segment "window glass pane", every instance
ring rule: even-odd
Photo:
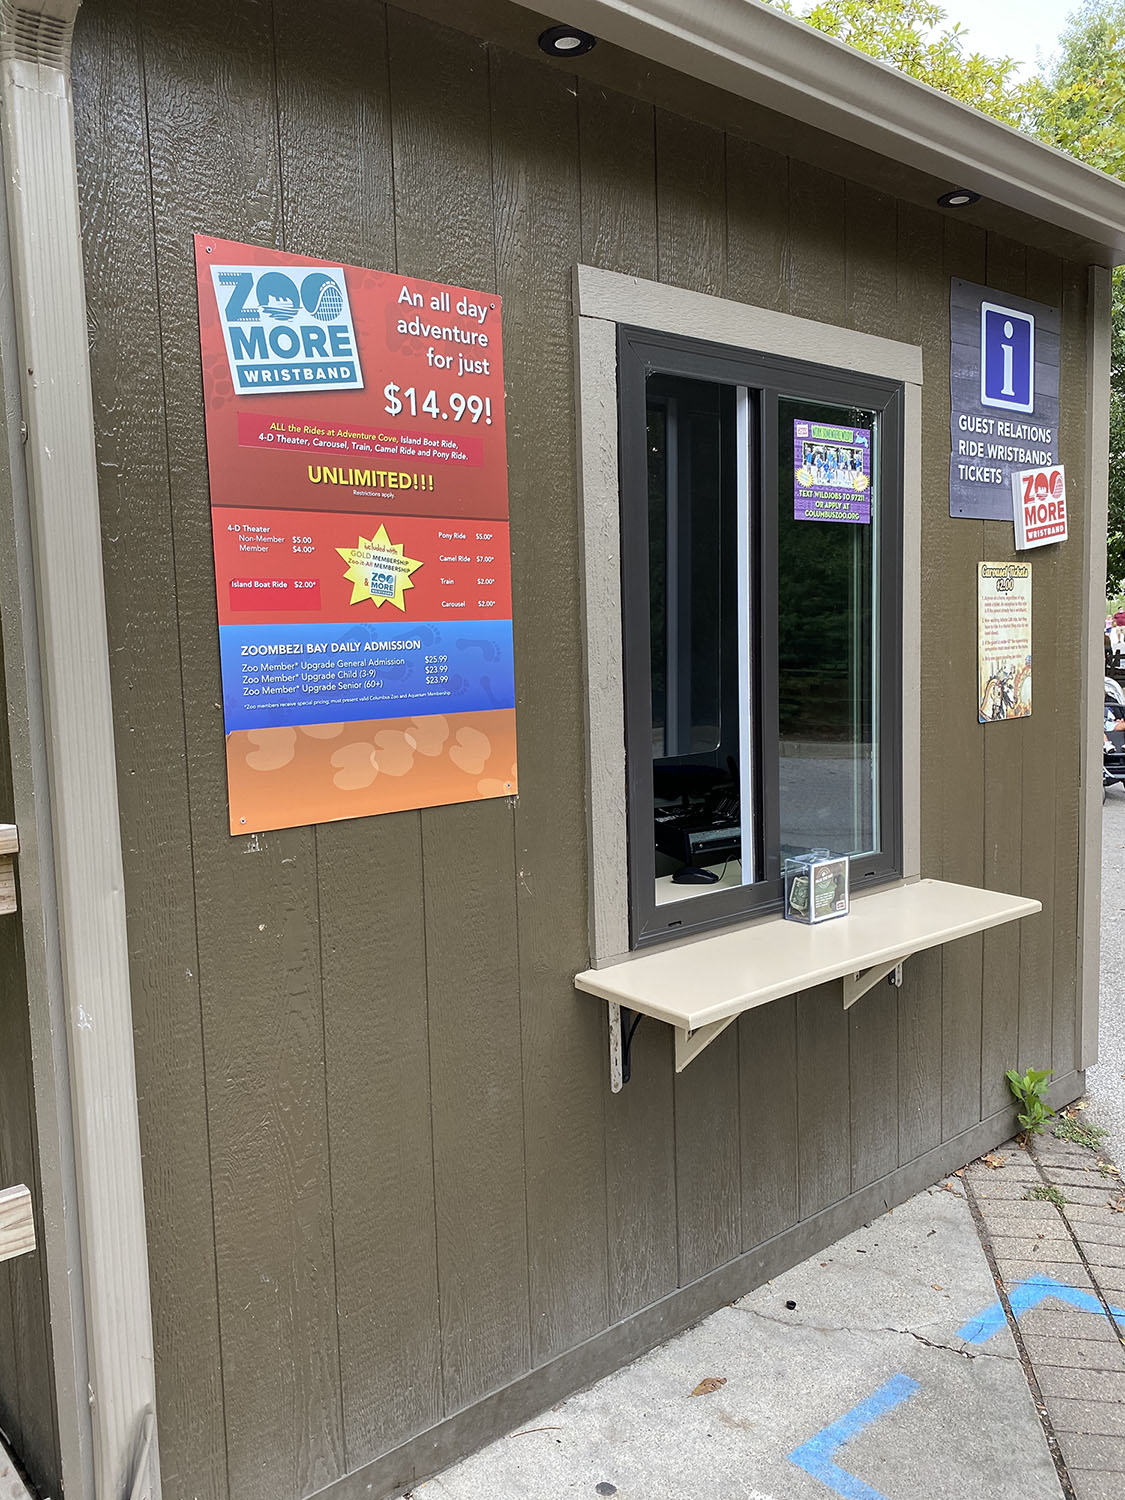
[[[737,537],[733,392],[718,383],[653,374],[648,378],[647,401],[649,571],[654,833],[658,900],[677,900],[721,883],[741,884],[738,779],[739,729],[737,681]],[[671,881],[674,873],[686,870],[696,877]]]
[[[649,504],[650,639],[653,735],[653,754],[661,757],[665,752],[666,698],[666,618],[665,613],[667,550],[668,439],[668,410],[665,402],[650,400],[647,411],[648,488]]]
[[[628,849],[632,946],[780,908],[783,864],[789,856],[821,850],[852,858],[856,890],[900,875],[900,821],[902,399],[895,383],[623,328],[618,336],[621,426],[622,575]]]
[[[843,855],[878,850],[876,643],[876,517],[880,503],[876,457],[878,430],[874,412],[782,397],[778,404],[778,584],[779,802],[782,857],[819,848]]]

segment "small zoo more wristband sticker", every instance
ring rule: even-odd
[[[1013,511],[1016,550],[1026,550],[1050,543],[1066,541],[1068,536],[1065,473],[1063,465],[1024,470],[1012,473]]]

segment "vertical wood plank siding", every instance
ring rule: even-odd
[[[611,1323],[620,1321],[669,1293],[676,1286],[678,1261],[672,1039],[668,1028],[641,1024],[633,1038],[633,1068],[645,1087],[604,1095],[608,1314]],[[582,255],[584,262],[653,280],[658,276],[658,209],[655,188],[655,112],[652,106],[582,82],[578,85]],[[598,1018],[598,1036],[605,1037],[604,1023]]]
[[[335,1477],[343,1462],[343,1433],[328,1145],[320,920],[315,832],[306,828],[235,839],[227,831],[220,680],[214,652],[215,610],[205,454],[199,400],[201,382],[191,230],[281,246],[283,235],[275,30],[271,6],[207,4],[185,21],[143,7],[142,35],[153,202],[182,684],[213,1206],[228,1483],[231,1495],[308,1493]]]
[[[1084,270],[864,187],[375,0],[337,0],[330,15],[299,0],[199,0],[194,7],[88,0],[79,16],[74,62],[95,397],[165,1487],[167,1500],[301,1500],[772,1237],[885,1177],[1004,1106],[1006,1065],[1074,1067],[1080,539],[1035,557],[1035,715],[986,730],[975,722],[975,562],[1011,554],[1010,528],[947,518],[949,275],[1063,305],[1063,443],[1081,532]],[[921,626],[922,873],[1036,895],[1044,916],[910,960],[902,990],[881,986],[846,1015],[832,985],[749,1014],[676,1078],[668,1029],[646,1021],[636,1034],[630,1087],[608,1093],[604,1011],[570,984],[589,956],[570,267],[578,260],[921,344],[924,359],[922,571]],[[521,797],[236,839],[229,838],[191,232],[196,230],[496,292],[504,297]],[[11,1274],[0,1285],[0,1352],[12,1340]],[[381,955],[376,980],[358,978],[358,944]]]
[[[992,953],[979,934],[945,949],[937,961],[941,978],[943,1024],[942,1073],[943,1126],[948,1135],[967,1112],[973,1119],[1005,1106],[1007,1057],[1015,1055],[1015,1009],[990,961]],[[967,706],[963,713],[949,712],[940,740],[929,739],[934,758],[930,773],[938,777],[943,793],[939,809],[941,864],[933,873],[973,885],[985,882],[985,732]],[[924,573],[923,587],[948,589],[941,630],[929,633],[930,642],[944,657],[936,702],[951,704],[968,689],[977,652],[976,562],[989,556],[982,522],[959,520],[954,524],[927,509],[923,519],[923,556],[927,551],[928,532],[938,549],[933,573]],[[944,223],[944,276],[984,283],[986,238],[980,230],[950,217]],[[949,417],[949,384],[942,381],[943,389],[929,393],[929,411],[933,419],[935,394],[940,404],[940,421],[926,435],[938,448],[937,464],[944,469]],[[943,285],[930,315],[940,322],[940,347],[943,367],[949,366],[948,312]],[[979,1076],[973,1080],[973,1052],[980,1056]],[[923,821],[928,800],[923,794]]]

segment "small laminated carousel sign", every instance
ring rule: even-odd
[[[978,719],[982,723],[1029,717],[1032,710],[1032,574],[1031,563],[979,562],[978,567]]]

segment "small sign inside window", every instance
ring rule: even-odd
[[[794,516],[796,520],[871,524],[871,429],[829,425],[797,418],[794,422]]]

